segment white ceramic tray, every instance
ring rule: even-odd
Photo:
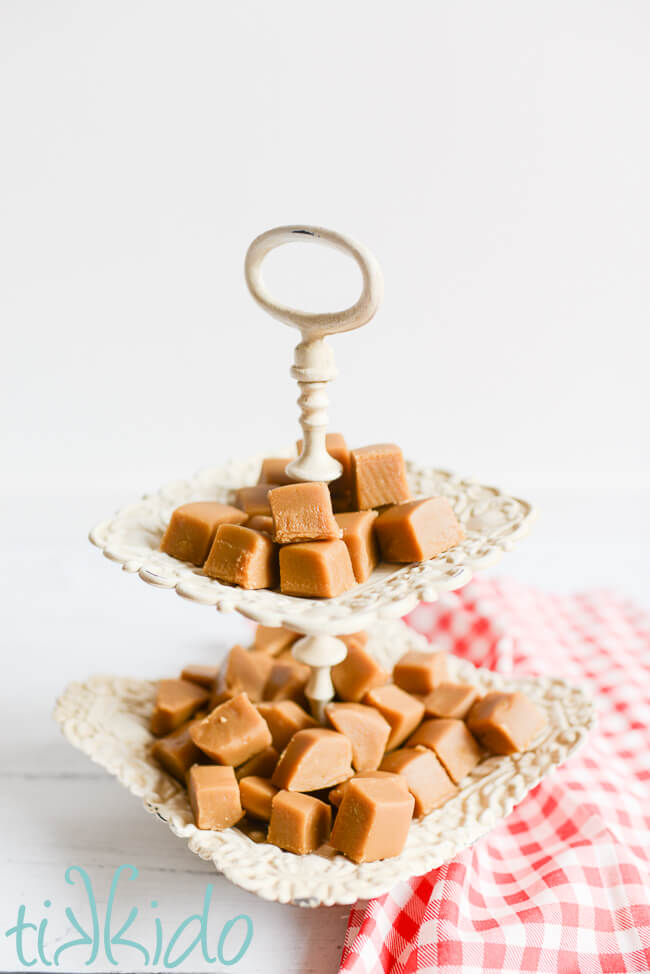
[[[494,562],[528,532],[535,513],[531,505],[492,487],[485,486],[447,471],[407,464],[408,476],[413,496],[443,495],[449,499],[466,533],[466,539],[452,550],[429,561],[402,566],[381,563],[368,581],[335,598],[318,600],[293,597],[266,590],[249,591],[210,579],[190,564],[181,562],[157,550],[173,509],[186,502],[211,499],[232,503],[236,487],[257,482],[262,455],[200,472],[189,480],[175,482],[122,509],[113,517],[100,523],[90,533],[90,540],[110,559],[150,584],[174,590],[188,600],[214,606],[221,611],[237,611],[259,623],[276,626],[283,625],[303,633],[340,635],[366,628],[375,620],[402,617],[420,601],[434,602],[440,592],[460,588],[468,582],[475,571]]]
[[[520,689],[541,706],[548,716],[548,725],[529,751],[512,757],[489,756],[466,778],[458,794],[444,806],[412,824],[405,849],[399,857],[357,866],[325,845],[318,853],[298,857],[265,843],[257,843],[236,828],[218,832],[200,831],[194,826],[185,790],[172,778],[161,770],[150,756],[151,739],[147,724],[155,696],[156,682],[108,676],[68,685],[59,701],[54,715],[68,740],[117,778],[128,790],[143,800],[146,809],[166,821],[174,834],[188,842],[190,850],[211,863],[232,882],[266,899],[306,906],[345,904],[384,893],[401,880],[424,873],[451,859],[498,823],[542,778],[550,773],[582,744],[593,721],[592,704],[581,690],[554,678],[509,679],[456,658],[450,659],[452,673],[461,680],[477,683],[484,691],[494,688]],[[426,639],[400,621],[383,622],[370,629],[369,649],[389,668],[406,649],[427,649]]]

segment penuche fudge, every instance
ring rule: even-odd
[[[194,765],[188,773],[187,782],[190,802],[194,817],[195,825],[200,829],[221,830],[234,826],[244,815],[240,800],[239,786],[232,767],[213,765]]]
[[[448,500],[442,497],[433,497],[394,505],[388,508],[379,515],[375,523],[375,531],[383,559],[388,562],[406,563],[428,560],[450,549],[464,539],[464,533]]]
[[[208,557],[203,567],[204,572],[209,576],[248,589],[274,588],[277,583],[277,547],[267,534],[237,525],[222,525],[218,530]]]
[[[336,514],[335,519],[343,533],[342,538],[348,549],[356,581],[361,584],[368,579],[379,559],[379,552],[373,529],[377,512],[372,510]]]
[[[174,510],[161,542],[160,550],[175,558],[199,566],[203,565],[214,539],[217,530],[220,525],[228,523],[239,524],[246,520],[246,515],[236,507],[212,501],[187,503]]]
[[[491,691],[473,705],[467,716],[467,727],[479,738],[486,748],[494,753],[508,755],[527,749],[547,723],[546,715],[527,697],[519,692],[512,693],[497,691]]]
[[[333,512],[330,494],[326,483],[304,482],[278,487],[268,492],[274,527],[274,541],[283,544],[298,542],[331,540],[340,538],[341,533]]]
[[[265,721],[244,693],[242,693],[219,705],[204,718],[192,724],[190,728],[190,735],[197,747],[216,762],[233,766],[240,765],[256,754],[272,744],[271,734]]]
[[[401,449],[396,444],[376,444],[352,450],[351,455],[352,478],[354,487],[354,498],[358,510],[374,508],[389,504],[397,504],[410,499],[411,495],[407,479],[405,463]]]
[[[415,804],[413,796],[397,783],[389,779],[369,778],[356,778],[346,784],[341,802],[330,838],[330,845],[356,863],[369,862],[400,855],[406,842]]]
[[[334,597],[354,587],[356,583],[348,550],[344,542],[338,540],[289,544],[281,547],[279,559],[280,571],[280,589],[284,594],[310,598]]]

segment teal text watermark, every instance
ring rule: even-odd
[[[229,919],[217,930],[211,928],[209,914],[213,892],[212,883],[206,886],[201,912],[192,914],[182,919],[171,932],[165,932],[160,916],[147,917],[151,935],[137,939],[132,928],[139,915],[143,919],[142,911],[133,905],[120,923],[114,919],[118,900],[125,897],[124,882],[137,880],[138,870],[134,865],[122,865],[114,871],[105,908],[100,912],[90,878],[85,869],[79,866],[70,866],[65,873],[65,883],[82,888],[84,899],[84,923],[69,905],[64,908],[65,917],[76,933],[70,939],[63,940],[55,935],[56,949],[48,949],[51,899],[44,900],[45,915],[40,919],[31,915],[23,903],[18,906],[15,924],[5,931],[5,937],[14,939],[17,959],[21,967],[29,968],[39,964],[38,970],[60,966],[63,954],[67,963],[91,967],[97,960],[114,966],[138,963],[140,967],[177,968],[193,954],[198,951],[206,963],[232,967],[242,960],[249,948],[253,937],[253,922],[248,914],[240,914]],[[159,905],[154,899],[150,905],[153,912]],[[67,951],[74,952],[74,960]]]

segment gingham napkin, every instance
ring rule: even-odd
[[[650,618],[632,604],[612,594],[594,592],[572,596],[550,595],[515,583],[492,579],[473,583],[457,594],[457,608],[420,604],[406,620],[435,643],[478,664],[508,673],[560,675],[589,689],[597,703],[598,723],[580,752],[534,789],[503,823],[452,862],[421,877],[402,883],[381,898],[358,904],[351,910],[340,970],[357,974],[428,972],[471,974],[475,972],[650,972]]]

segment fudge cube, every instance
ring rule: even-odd
[[[236,644],[230,651],[219,672],[215,687],[215,700],[222,701],[243,692],[247,694],[248,698],[253,702],[260,701],[263,697],[264,688],[273,664],[273,658],[264,653],[252,652]]]
[[[213,765],[194,765],[189,771],[187,781],[190,802],[196,827],[205,830],[222,830],[236,824],[244,815],[240,800],[239,786],[232,767]]]
[[[379,559],[379,552],[373,529],[377,513],[373,510],[343,513],[335,515],[337,523],[343,532],[342,539],[348,548],[356,581],[360,584],[368,579]]]
[[[268,822],[271,816],[272,801],[278,790],[269,780],[258,776],[247,776],[241,778],[239,782],[241,804],[245,811],[252,816],[261,820]]]
[[[242,764],[254,755],[271,745],[272,741],[271,734],[266,723],[245,694],[241,693],[218,706],[203,719],[192,724],[190,728],[190,735],[195,744],[209,757],[220,764],[235,766]]]
[[[280,589],[285,594],[309,598],[334,597],[354,587],[356,583],[348,550],[342,539],[332,541],[308,542],[285,545],[280,550]]]
[[[166,771],[184,785],[186,781],[187,772],[195,764],[203,763],[207,760],[205,756],[196,746],[189,735],[189,722],[167,735],[155,741],[152,747],[151,754]]]
[[[269,491],[273,489],[278,484],[267,483],[241,487],[236,491],[235,500],[235,506],[245,512],[249,517],[258,515],[267,516],[271,516],[271,510],[268,498]]]
[[[391,772],[380,770],[370,770],[356,773],[353,777],[338,785],[329,792],[328,799],[332,805],[338,808],[340,806],[345,789],[349,781],[365,778],[373,778],[378,779],[383,778],[392,780],[403,788],[404,794],[409,792],[408,785],[405,777]]]
[[[426,717],[434,717],[464,719],[472,706],[480,696],[479,691],[477,687],[471,684],[465,684],[443,681],[431,692],[424,699]]]
[[[481,752],[474,738],[462,720],[442,718],[425,720],[407,742],[408,747],[422,746],[433,750],[454,783],[458,784],[480,761]]]
[[[268,746],[240,765],[235,769],[235,773],[238,780],[244,777],[251,776],[255,776],[270,779],[279,759],[279,752],[272,746]]]
[[[389,675],[366,649],[351,637],[341,637],[348,646],[348,652],[346,658],[340,663],[331,668],[331,678],[337,694],[344,702],[360,702],[369,690],[387,683],[389,679]]]
[[[198,685],[209,691],[213,691],[219,672],[219,667],[199,664],[189,664],[183,670],[181,674],[181,679]]]
[[[299,704],[305,702],[305,691],[307,683],[311,675],[311,668],[289,656],[278,659],[274,659],[264,688],[263,699],[267,701],[275,701],[292,700]]]
[[[378,768],[383,757],[391,730],[390,726],[376,709],[357,703],[331,703],[326,706],[325,711],[327,717],[334,729],[345,735],[350,741],[352,749],[352,766],[357,771],[374,770]]]
[[[225,582],[238,585],[246,589],[274,588],[277,584],[277,547],[265,533],[255,531],[243,526],[231,525],[222,525],[218,530],[208,557],[203,567],[205,574]]]
[[[433,497],[395,505],[380,513],[375,523],[375,531],[380,547],[384,561],[402,563],[428,560],[450,549],[464,539],[464,533],[448,500],[442,497]]]
[[[520,692],[509,693],[493,690],[473,705],[467,717],[467,725],[472,733],[476,735],[486,748],[494,753],[507,755],[526,750],[545,726],[547,722],[546,715],[528,698]]]
[[[297,542],[323,540],[331,540],[340,538],[340,529],[334,517],[329,491],[325,483],[311,482],[303,482],[278,487],[268,492],[274,527],[274,539],[281,544]]]
[[[217,530],[220,525],[228,523],[239,524],[247,519],[239,508],[215,502],[204,501],[185,504],[174,510],[160,545],[160,550],[175,558],[199,566],[203,565],[214,539]]]
[[[262,462],[260,473],[258,480],[258,485],[266,485],[270,484],[285,485],[297,482],[286,473],[286,468],[293,458],[265,458]]]
[[[408,651],[396,663],[393,670],[393,680],[397,686],[409,693],[423,695],[430,693],[441,682],[447,677],[447,654],[443,652],[430,652]]]
[[[438,760],[433,751],[425,748],[403,748],[386,755],[381,764],[381,769],[403,776],[415,801],[414,816],[420,817],[439,807],[456,793],[457,789],[450,779],[444,768]]]
[[[245,526],[253,530],[261,531],[268,535],[273,540],[273,518],[269,515],[253,515],[246,521]]]
[[[375,861],[400,855],[406,842],[414,808],[414,797],[393,780],[364,778],[353,780],[347,783],[330,838],[330,845],[356,863]]]
[[[330,455],[341,463],[343,470],[341,476],[329,484],[329,490],[333,497],[338,497],[349,493],[351,485],[351,467],[350,454],[343,435],[339,433],[328,433],[326,436],[326,450]],[[303,439],[297,441],[297,447],[298,455],[302,454]]]
[[[391,750],[399,746],[415,729],[423,718],[424,712],[424,704],[415,697],[410,695],[395,685],[390,684],[370,690],[363,698],[364,703],[377,709],[392,728],[386,746],[386,750]]]
[[[353,772],[351,765],[352,751],[350,742],[347,737],[335,731],[318,727],[301,730],[294,734],[281,756],[271,779],[276,787],[290,791],[309,792],[324,788],[329,788],[351,777]]]
[[[258,625],[255,634],[254,643],[255,649],[276,656],[285,649],[287,649],[299,638],[300,634],[292,631],[283,627],[274,627]]]
[[[396,444],[376,444],[352,450],[351,455],[352,476],[355,494],[356,508],[360,510],[378,507],[388,504],[398,504],[409,499],[411,496],[406,474],[405,461],[401,450]]]
[[[287,851],[302,855],[315,851],[328,840],[331,824],[331,809],[329,805],[312,796],[281,790],[273,797],[267,841]]]
[[[150,729],[152,734],[159,736],[168,734],[182,725],[197,711],[208,704],[210,694],[202,687],[198,686],[194,683],[180,679],[162,679],[158,684],[154,707],[150,720]]]
[[[318,726],[317,722],[301,707],[294,700],[282,700],[274,702],[265,702],[258,704],[257,709],[266,722],[271,733],[273,746],[278,752],[282,752],[297,731]]]

